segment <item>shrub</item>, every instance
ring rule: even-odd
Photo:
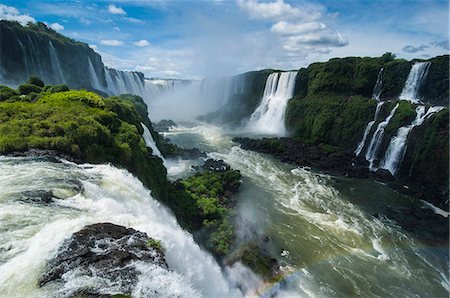
[[[30,84],[43,88],[45,85],[44,83],[39,77],[35,76],[30,76],[27,82],[25,83]]]
[[[98,95],[92,92],[87,91],[83,90],[70,90],[72,91],[67,91],[55,93],[47,94],[38,100],[41,103],[52,103],[61,104],[68,101],[77,101],[82,102],[86,104],[91,107],[102,108],[105,106],[104,100]]]
[[[147,246],[156,250],[164,252],[164,248],[161,241],[160,240],[156,240],[152,238],[150,238],[147,242]]]
[[[65,84],[57,84],[59,85],[54,85],[49,87],[48,91],[52,93],[63,92],[68,91],[70,90],[68,86]]]
[[[31,93],[31,92],[40,93],[42,90],[42,88],[33,84],[23,84],[18,87],[18,90],[21,95],[27,95]]]
[[[4,85],[0,85],[0,101],[4,101],[7,100],[16,95],[19,95],[19,92],[9,87]]]

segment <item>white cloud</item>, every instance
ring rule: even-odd
[[[336,17],[336,15],[330,14],[325,14],[324,7],[306,2],[302,2],[300,7],[296,2],[295,6],[284,2],[284,0],[276,0],[272,2],[260,2],[257,0],[237,0],[238,6],[252,19],[271,24],[270,32],[262,31],[263,38],[275,40],[279,48],[277,56],[273,59],[280,61],[286,60],[297,61],[303,60],[311,54],[327,54],[331,52],[331,48],[338,47],[342,47],[348,45],[348,39],[328,26],[325,22]]]
[[[290,19],[294,19],[315,20],[320,18],[323,15],[318,6],[304,4],[302,8],[294,7],[289,4],[284,2],[284,0],[277,0],[274,2],[259,2],[256,0],[237,0],[237,3],[241,10],[245,11],[252,19],[265,19],[269,20]]]
[[[339,33],[337,33],[330,31],[326,30],[324,31],[316,32],[303,35],[291,36],[286,39],[287,43],[284,45],[293,48],[290,50],[295,50],[296,46],[302,46],[306,45],[311,46],[340,47],[348,44],[348,40]]]
[[[50,28],[56,31],[59,31],[64,30],[64,26],[58,23],[53,23],[49,25]]]
[[[307,33],[319,31],[327,28],[328,27],[324,24],[320,22],[297,23],[292,24],[284,21],[279,21],[272,26],[271,29],[272,32],[284,35],[290,35],[305,34]]]
[[[115,6],[117,5],[111,4],[109,5],[108,6],[108,11],[110,14],[125,15],[126,15],[126,13],[122,8]]]
[[[136,42],[132,43],[135,45],[141,47],[149,46],[150,44],[147,40],[143,39],[141,40],[140,40]]]
[[[0,18],[1,20],[5,20],[16,21],[23,25],[27,24],[29,22],[36,22],[36,20],[32,17],[28,15],[22,14],[14,7],[1,4],[0,5]]]
[[[101,42],[99,42],[103,45],[110,46],[118,46],[123,45],[123,42],[118,40],[101,40]]]
[[[98,47],[95,45],[90,44],[89,47],[93,49],[94,51],[98,51]]]
[[[130,22],[136,24],[145,24],[145,21],[135,18],[129,17],[125,17],[124,20],[128,22]]]

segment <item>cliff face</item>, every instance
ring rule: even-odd
[[[30,75],[37,75],[50,84],[66,83],[73,88],[93,88],[90,77],[85,74],[89,68],[89,59],[94,69],[98,72],[100,77],[105,77],[103,72],[104,67],[100,56],[91,49],[87,44],[75,41],[63,36],[48,28],[43,23],[30,24],[26,27],[14,22],[4,21],[0,21],[0,49],[1,53],[0,57],[1,79],[2,83],[13,85],[27,80]],[[102,80],[102,85],[106,85],[106,81]]]
[[[0,83],[14,87],[20,83],[26,81],[29,76],[36,75],[43,79],[48,84],[57,84],[66,83],[69,87],[79,89],[81,88],[97,92],[103,95],[116,95],[126,93],[142,96],[152,93],[151,86],[146,86],[143,73],[116,70],[105,67],[100,56],[85,43],[79,42],[66,37],[49,28],[43,23],[30,24],[23,26],[16,22],[1,20],[0,25]]]

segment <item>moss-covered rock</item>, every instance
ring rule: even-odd
[[[230,222],[235,204],[233,198],[233,194],[239,189],[241,176],[239,171],[232,170],[228,170],[223,172],[207,171],[208,172],[198,173],[186,179],[174,182],[169,193],[167,204],[175,214],[181,225],[187,228],[192,232],[203,231],[198,240],[202,243],[217,256],[223,256],[227,254],[234,242],[235,236],[234,229]]]
[[[431,62],[431,64],[429,68],[427,77],[423,85],[419,91],[420,97],[424,99],[426,102],[430,102],[435,104],[444,106],[448,106],[449,102],[449,55],[444,55],[427,60]]]
[[[294,138],[308,144],[318,144],[323,143],[340,147],[343,149],[353,148],[360,139],[369,119],[373,116],[376,104],[375,100],[371,100],[358,96],[321,96],[317,95],[307,97],[302,99],[294,98],[289,101],[286,113],[286,125],[288,130],[292,132]]]

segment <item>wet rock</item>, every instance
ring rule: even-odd
[[[155,124],[153,124],[153,128],[158,132],[165,132],[169,131],[170,127],[171,128],[179,126],[174,122],[175,121],[169,120],[164,119]]]
[[[181,148],[181,150],[180,157],[183,159],[195,159],[202,158],[206,157],[206,153],[196,148],[186,149]]]
[[[115,291],[119,290],[123,293],[130,293],[138,278],[139,272],[134,265],[134,262],[142,262],[159,266],[168,269],[161,246],[158,242],[149,237],[145,233],[129,228],[108,223],[100,223],[85,227],[65,241],[54,258],[49,261],[39,281],[40,287],[51,281],[64,281],[64,275],[102,278],[103,279],[113,281],[115,285]],[[80,286],[71,296],[81,293],[92,295],[98,294],[95,288],[84,288]]]
[[[51,204],[53,201],[54,196],[52,191],[44,190],[36,190],[34,191],[28,191],[21,193],[20,201],[31,203],[46,204]]]
[[[230,170],[231,168],[229,165],[222,160],[208,159],[207,159],[202,166],[203,169],[206,170],[220,172],[224,172]]]
[[[387,170],[383,169],[378,169],[375,174],[376,178],[384,182],[388,182],[393,181],[395,180],[394,176]]]

